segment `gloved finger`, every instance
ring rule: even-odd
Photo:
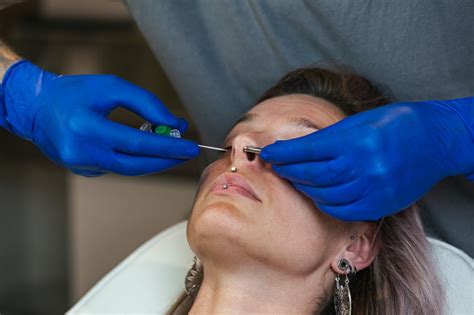
[[[77,168],[71,168],[70,170],[75,174],[87,177],[95,177],[102,176],[108,173],[109,172],[103,171],[94,171],[85,169]]]
[[[159,158],[134,156],[121,153],[115,151],[114,155],[117,163],[111,164],[109,170],[115,173],[123,175],[131,176],[135,176],[155,173],[163,171],[176,166],[186,161],[184,160]]]
[[[196,143],[185,139],[159,135],[143,131],[130,127],[105,119],[101,119],[96,123],[90,124],[90,128],[94,128],[93,133],[100,142],[105,144],[116,151],[140,156],[155,157],[178,159],[190,159],[196,157],[199,152],[199,148]]]
[[[135,113],[156,125],[162,124],[179,129],[183,134],[186,130],[188,125],[184,119],[178,118],[171,114],[161,100],[150,92],[126,81],[118,77],[106,75],[105,76],[101,76],[105,82],[102,88],[106,91],[103,102],[98,103],[102,110],[109,111],[119,106],[127,109]]]
[[[341,132],[332,132],[328,129],[323,129],[302,137],[288,140],[280,140],[263,148],[260,154],[260,158],[269,163],[276,164],[280,164],[295,163],[313,161],[322,161],[336,158],[342,151],[346,138],[346,133],[343,129]]]
[[[321,188],[303,184],[296,183],[292,183],[294,187],[298,190],[302,192],[309,197],[315,202],[319,205],[320,204],[335,206],[340,206],[345,205],[352,204],[356,202],[364,197],[364,191],[359,185],[358,181],[354,181],[342,185],[330,187],[325,187]]]
[[[102,168],[103,162],[110,158],[112,151],[89,140],[80,144],[80,148],[76,145],[72,145],[63,152],[59,153],[60,158],[59,160],[64,167],[69,169],[75,174],[88,177],[95,177],[103,175],[108,172]]]
[[[342,162],[342,159],[335,159],[331,160],[316,162],[308,162],[277,165],[273,164],[272,169],[280,176],[292,182],[310,185],[318,187],[324,187],[340,185],[354,179],[354,174],[352,168],[347,164]]]

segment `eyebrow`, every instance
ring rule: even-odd
[[[249,122],[255,120],[255,119],[257,116],[256,114],[252,113],[246,113],[234,123],[234,125],[228,130],[231,130],[237,125],[244,122]]]
[[[287,119],[288,122],[296,126],[313,129],[318,129],[316,130],[323,129],[320,127],[311,120],[303,117],[289,116]]]
[[[293,125],[306,128],[317,129],[317,130],[321,129],[323,129],[311,120],[307,118],[295,116],[290,116],[285,120],[289,123]],[[235,123],[230,130],[240,123],[255,121],[258,116],[257,114],[253,113],[247,113],[244,115],[239,119]]]

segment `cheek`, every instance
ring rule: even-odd
[[[278,244],[275,248],[280,258],[286,260],[286,264],[291,265],[295,268],[304,273],[313,271],[320,266],[328,261],[333,250],[331,246],[333,240],[337,235],[338,225],[334,220],[323,213],[315,207],[311,200],[295,190],[291,185],[285,182],[280,189],[275,190],[272,196],[272,202],[271,206],[273,209],[271,219],[266,226],[266,232],[269,233],[273,244]]]

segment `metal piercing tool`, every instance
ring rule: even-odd
[[[177,129],[171,129],[171,127],[163,125],[159,125],[157,126],[152,124],[148,122],[145,122],[140,128],[140,130],[145,131],[151,132],[156,134],[170,136],[176,138],[181,138],[181,134],[179,130]],[[197,145],[201,148],[222,152],[227,152],[227,149],[211,146],[199,144]]]
[[[156,126],[146,121],[140,128],[140,130],[145,131],[152,132],[161,135],[165,135],[170,136],[176,138],[181,138],[181,132],[177,129],[173,129],[169,126],[161,125]],[[244,152],[248,153],[259,154],[263,148],[258,147],[250,146],[245,146],[243,149]],[[199,144],[198,143],[198,147],[202,148],[216,151],[221,152],[227,152],[228,150],[224,148],[217,147]]]
[[[223,148],[215,147],[206,145],[198,144],[198,147],[206,149],[213,150],[221,152],[227,152],[228,150]]]
[[[243,149],[243,151],[247,153],[260,154],[260,153],[262,149],[261,147],[249,146],[245,146]]]
[[[262,148],[258,147],[250,146],[245,146],[243,149],[244,152],[249,153],[258,154],[261,152]],[[205,145],[199,144],[197,145],[201,148],[203,148],[213,150],[221,152],[226,152],[229,150],[222,148]]]

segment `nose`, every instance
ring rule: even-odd
[[[244,152],[243,149],[246,146],[260,146],[256,140],[252,135],[248,134],[241,134],[236,136],[232,142],[232,146],[231,159],[232,165],[237,167],[244,167],[256,169],[257,168],[264,167],[264,163],[256,154]]]

